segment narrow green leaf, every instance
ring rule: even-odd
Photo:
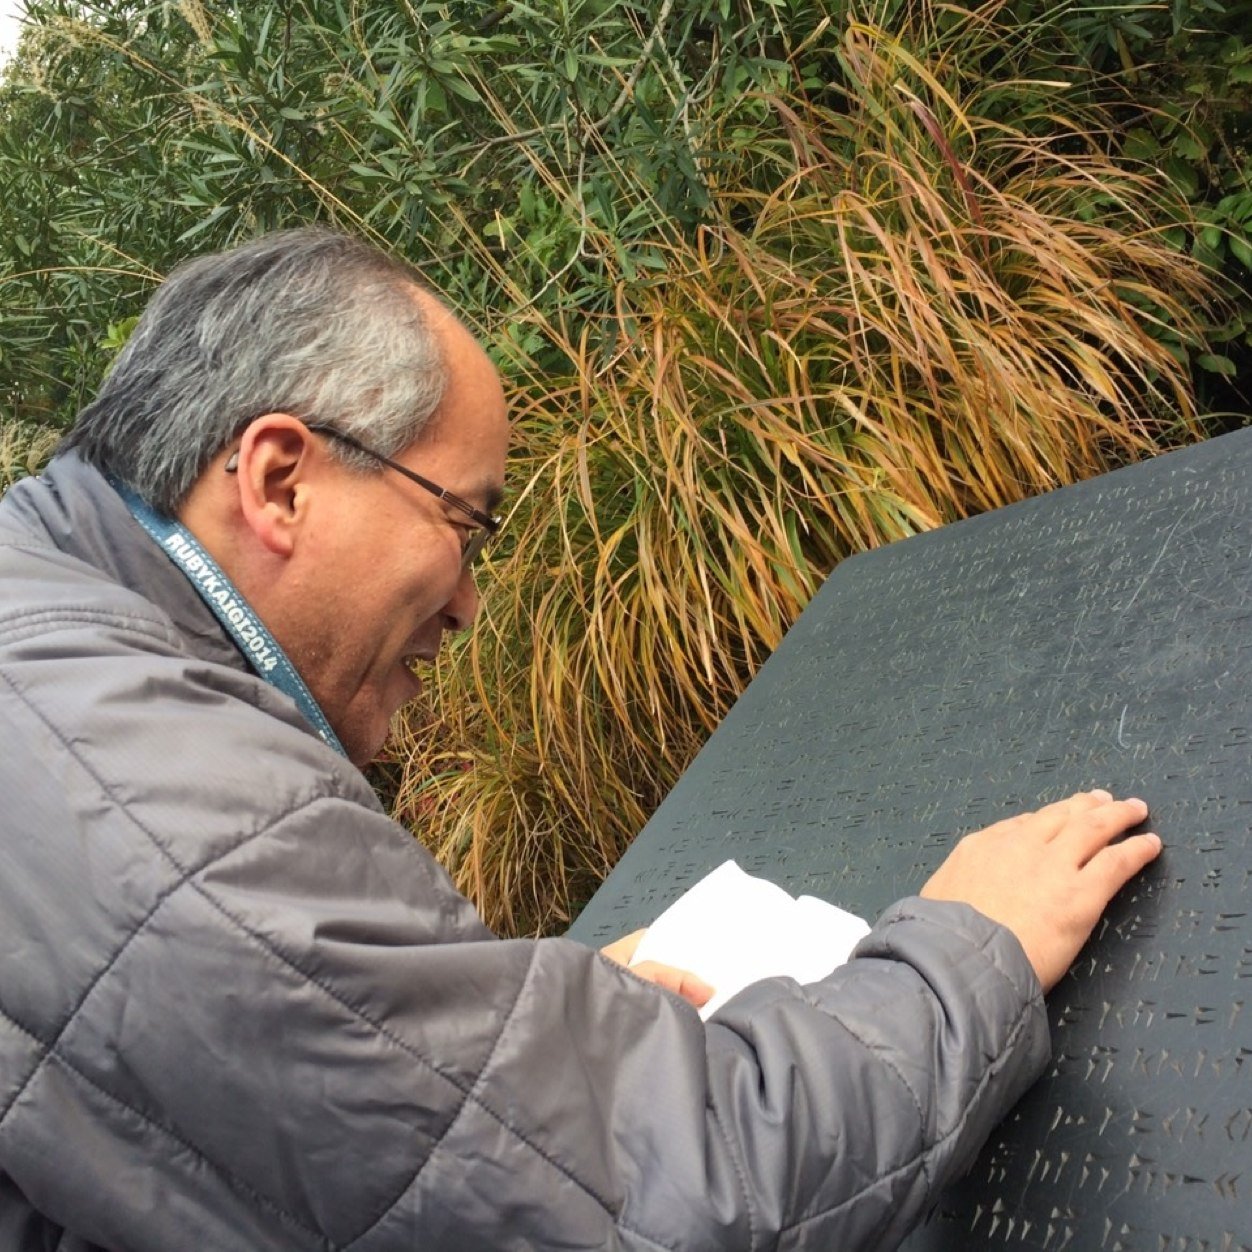
[[[1196,357],[1196,363],[1199,367],[1207,372],[1214,373],[1226,377],[1233,377],[1237,372],[1235,364],[1231,359],[1223,355],[1207,353]]]

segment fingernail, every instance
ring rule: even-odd
[[[1094,789],[1091,793],[1093,796],[1104,801],[1111,801],[1113,798],[1111,793],[1102,789]]]

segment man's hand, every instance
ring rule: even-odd
[[[920,893],[925,898],[965,902],[1014,932],[1046,992],[1067,972],[1115,892],[1160,853],[1162,843],[1156,834],[1141,834],[1113,842],[1147,817],[1148,807],[1141,799],[1115,800],[1107,791],[1084,792],[1031,813],[1009,819],[964,837]]]
[[[714,993],[714,988],[689,971],[651,961],[643,961],[631,968],[633,973],[643,978],[678,994],[697,1008],[702,1007]],[[646,929],[641,929],[602,948],[601,954],[622,965],[627,967]]]

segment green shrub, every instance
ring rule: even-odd
[[[993,37],[983,14],[928,46],[928,30],[849,24],[820,51],[845,67],[842,87],[819,106],[794,95],[745,100],[745,113],[778,119],[739,155],[753,169],[714,191],[709,225],[662,248],[664,266],[643,283],[622,275],[613,311],[582,323],[577,342],[535,313],[531,324],[573,362],[566,376],[533,375],[518,398],[520,498],[510,520],[510,543],[489,568],[482,625],[435,677],[437,721],[416,720],[395,746],[399,811],[431,844],[496,925],[508,930],[553,929],[620,853],[840,557],[1077,479],[1202,433],[1190,397],[1186,350],[1196,345],[1209,286],[1199,267],[1164,238],[1183,208],[1171,188],[1108,159],[1093,113],[1073,123],[1052,108],[1047,136],[1004,123],[1011,86],[967,79],[944,50]]]
[[[1243,298],[1218,306],[1192,252],[1240,265],[1238,184],[1216,197],[1130,160],[1140,122],[1170,148],[1194,121],[1136,101],[1082,45],[1090,9],[1055,8],[1023,25],[999,2],[968,11],[918,0],[883,0],[869,17],[836,0],[565,0],[544,6],[339,0],[153,6],[136,0],[27,0],[40,25],[0,92],[0,282],[0,400],[19,422],[65,423],[93,388],[151,287],[180,257],[298,221],[329,220],[406,254],[485,335],[512,390],[517,418],[516,495],[507,537],[486,569],[481,626],[438,665],[428,706],[400,724],[380,773],[401,818],[436,850],[493,923],[508,932],[557,928],[608,868],[840,557],[1200,436],[1190,367],[1228,368],[1201,336],[1208,317],[1242,335]],[[1158,66],[1149,79],[1159,101],[1173,80]],[[1242,88],[1238,47],[1222,81]]]

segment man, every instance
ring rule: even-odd
[[[1114,891],[1160,851],[1154,834],[1117,838],[1147,815],[1144,803],[1090,791],[967,838],[922,892],[888,912],[842,970],[807,988],[779,978],[750,986],[703,1026],[691,1005],[708,991],[678,971],[651,970],[662,987],[569,940],[497,941],[419,845],[387,819],[357,768],[380,748],[390,716],[419,690],[409,665],[473,622],[477,601],[471,559],[495,530],[508,428],[499,379],[471,335],[403,266],[337,234],[298,230],[187,265],[160,288],[101,390],[44,476],[15,486],[0,504],[0,1100],[0,1246],[9,1249],[351,1249],[892,1247],[971,1157],[1048,1057],[1041,993],[1066,970]]]

